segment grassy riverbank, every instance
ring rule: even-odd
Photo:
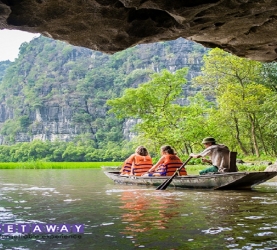
[[[118,167],[122,165],[122,162],[11,162],[9,163],[0,163],[0,169],[70,169],[91,168],[100,168],[103,166],[118,166]],[[265,170],[267,166],[261,165],[246,166],[242,165],[238,165],[239,171],[263,171]],[[207,167],[207,165],[187,165],[186,167],[188,172],[193,171],[193,172],[202,170],[203,169]]]
[[[267,166],[263,165],[255,165],[251,166],[239,165],[237,163],[238,170],[241,171],[263,171],[265,170]],[[208,167],[207,165],[187,165],[186,168],[188,172],[191,171],[199,171],[204,169]]]
[[[71,169],[90,168],[100,168],[103,166],[121,166],[123,162],[10,162],[8,163],[0,163],[0,169]]]

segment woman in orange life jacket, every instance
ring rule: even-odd
[[[146,172],[153,166],[152,161],[152,159],[148,152],[148,150],[143,146],[139,146],[135,151],[135,153],[128,157],[125,161],[120,171],[121,173],[121,175],[133,175],[140,176]]]
[[[159,160],[148,172],[148,176],[172,176],[178,168],[182,165],[182,161],[180,159],[176,154],[174,150],[171,146],[162,146],[161,149],[161,153],[162,157]],[[186,169],[184,168],[180,171],[180,175],[187,175]]]

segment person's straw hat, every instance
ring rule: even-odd
[[[208,137],[204,138],[202,142],[203,144],[208,143],[214,143],[217,141],[212,137]]]

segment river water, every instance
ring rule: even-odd
[[[115,184],[103,174],[102,170],[96,169],[76,169],[62,170],[0,170],[0,221],[2,225],[10,224],[15,225],[23,223],[33,225],[40,224],[84,224],[84,233],[54,234],[39,233],[29,234],[8,233],[2,229],[0,237],[0,249],[91,249],[95,250],[134,249],[247,249],[277,249],[277,214],[276,210],[277,198],[277,178],[248,191],[220,191],[168,189],[164,191],[156,191],[154,187],[130,186]]]

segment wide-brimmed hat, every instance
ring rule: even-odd
[[[212,137],[206,137],[208,138],[204,138],[202,142],[203,144],[208,143],[214,143],[217,141]]]

